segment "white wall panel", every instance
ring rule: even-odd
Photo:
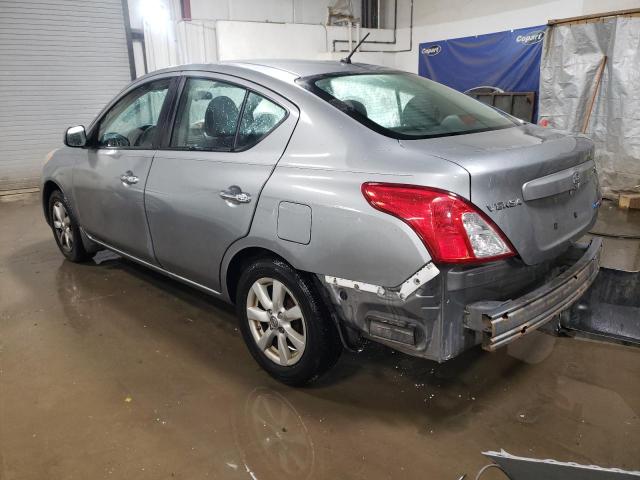
[[[213,63],[217,61],[218,56],[216,42],[216,22],[212,21],[192,21],[188,22],[180,22],[177,26],[177,47],[179,51],[178,55],[180,64],[196,63]]]
[[[70,125],[88,124],[105,104],[131,80],[121,0],[104,0],[97,2],[70,0],[1,0],[0,5],[0,190],[5,190],[37,186],[43,161],[47,152],[62,145],[63,131]]]
[[[226,21],[218,21],[217,25],[218,45],[218,57],[220,61],[257,58],[315,58],[320,53],[326,51],[326,32],[324,27],[319,25],[293,24],[278,24]]]
[[[336,0],[190,0],[192,18],[199,20],[224,20],[270,22],[325,24],[327,17],[327,7],[333,4]],[[352,0],[352,7],[355,18],[360,16],[361,4],[359,0]],[[392,3],[394,0],[381,0],[385,3]],[[135,2],[142,0],[131,0]]]

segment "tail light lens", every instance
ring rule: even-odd
[[[412,227],[425,244],[435,262],[448,263],[456,263],[485,262],[515,255],[514,250],[496,225],[473,205],[453,193],[431,188],[410,185],[378,183],[363,183],[362,192],[365,198],[374,208],[399,218]]]

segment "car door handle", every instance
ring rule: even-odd
[[[124,185],[131,185],[136,184],[139,182],[139,178],[133,174],[133,172],[129,170],[120,176],[120,179]]]
[[[247,193],[241,191],[240,187],[234,185],[234,186],[229,187],[229,190],[219,192],[219,196],[226,201],[241,203],[249,203],[251,200],[251,195]]]

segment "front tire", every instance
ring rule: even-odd
[[[77,263],[89,260],[93,256],[85,250],[78,225],[66,199],[60,190],[56,190],[49,196],[48,208],[50,223],[58,247],[63,255],[68,259]]]
[[[332,367],[339,358],[342,348],[338,332],[311,280],[280,259],[267,258],[259,260],[249,265],[240,277],[236,300],[240,329],[251,354],[261,367],[277,380],[293,386],[301,386],[311,383]]]

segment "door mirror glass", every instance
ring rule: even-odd
[[[85,146],[86,142],[86,132],[84,126],[75,126],[67,129],[65,136],[65,144],[70,147],[81,147]]]

